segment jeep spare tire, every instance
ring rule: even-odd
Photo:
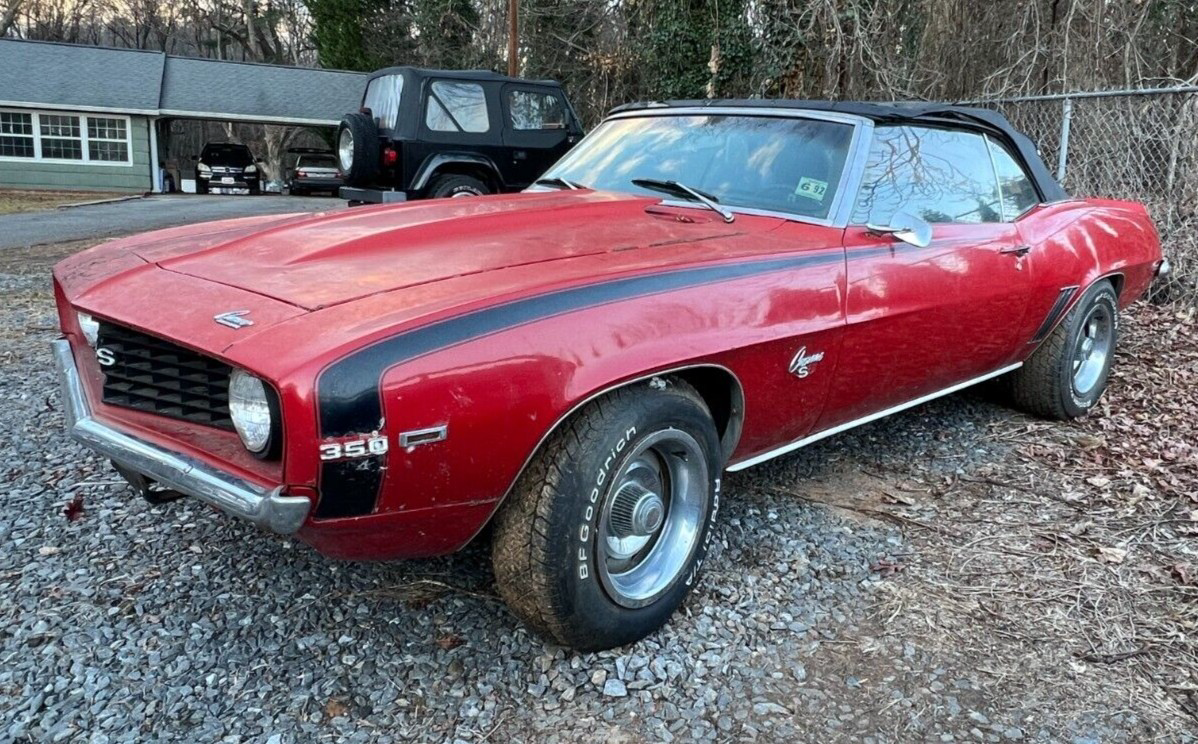
[[[360,112],[348,114],[343,118],[339,126],[337,142],[337,152],[339,165],[347,185],[367,186],[373,183],[378,172],[379,158],[378,133],[376,124],[370,116]]]

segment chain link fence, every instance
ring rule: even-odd
[[[1160,299],[1198,300],[1198,87],[1174,87],[1142,90],[1125,90],[988,100],[974,103],[994,107],[1037,143],[1043,159],[1071,195],[1108,197],[1140,201],[1147,206],[1160,232],[1165,253],[1175,269],[1168,283],[1156,291]]]

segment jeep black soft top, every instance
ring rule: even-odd
[[[341,194],[352,202],[399,201],[416,198],[475,195],[525,189],[583,135],[581,125],[559,82],[516,78],[488,71],[434,70],[402,66],[379,70],[369,77],[360,112],[345,115],[340,125],[337,142],[338,158],[347,183]]]

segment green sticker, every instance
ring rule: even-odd
[[[827,190],[827,182],[807,177],[803,177],[799,182],[794,193],[798,195],[822,202]]]

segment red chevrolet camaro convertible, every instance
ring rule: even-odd
[[[666,621],[696,581],[719,512],[721,475],[788,453],[830,435],[985,380],[1002,377],[1015,405],[1039,416],[1066,420],[1087,413],[1105,391],[1121,312],[1168,269],[1150,218],[1135,202],[1070,198],[1048,173],[1031,143],[994,112],[952,106],[707,100],[619,108],[526,193],[216,222],[107,242],[61,262],[53,273],[63,336],[55,345],[72,436],[113,461],[118,471],[152,502],[187,496],[279,533],[294,534],[329,557],[392,560],[456,552],[493,522],[493,562],[499,590],[518,616],[551,639],[581,649],[612,647],[642,638]]]

